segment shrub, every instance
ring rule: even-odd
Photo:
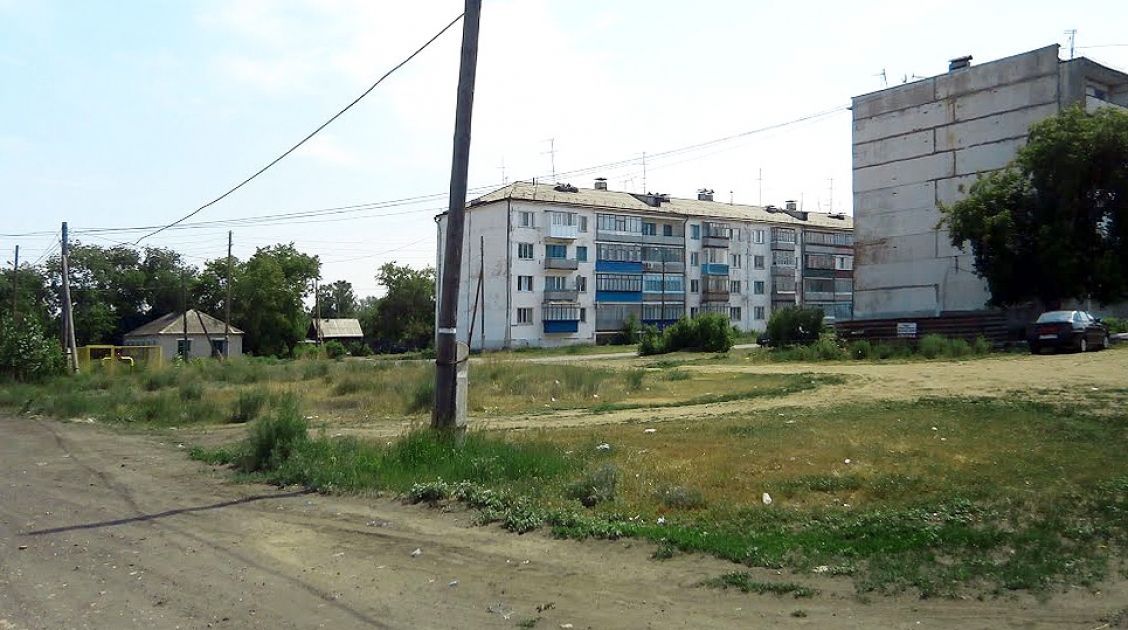
[[[275,406],[271,415],[261,418],[250,425],[248,451],[240,467],[247,472],[263,471],[277,469],[299,449],[308,442],[308,423],[302,414],[297,396],[289,394],[282,397]]]
[[[639,343],[638,355],[645,356],[659,354],[663,354],[666,350],[663,341],[663,335],[659,333],[655,326],[647,326],[642,331]]]
[[[323,348],[324,352],[328,358],[338,360],[343,358],[348,355],[348,351],[344,345],[339,340],[331,340],[324,343]]]
[[[565,496],[572,499],[578,500],[586,507],[593,507],[600,503],[610,501],[616,497],[620,473],[617,467],[612,464],[605,464],[597,470],[589,473],[582,479],[572,483],[565,489]]]
[[[360,341],[351,341],[345,345],[350,355],[355,356],[371,356],[373,353],[372,349],[367,343]]]
[[[259,389],[241,390],[233,405],[229,418],[232,423],[246,423],[257,418],[266,404],[269,395],[265,390]]]
[[[936,334],[927,334],[922,337],[918,346],[918,353],[928,359],[933,359],[944,354],[947,349],[948,343],[944,337]]]
[[[869,358],[873,352],[873,347],[868,340],[855,340],[849,344],[847,352],[851,358],[859,360],[864,360]]]
[[[977,355],[990,354],[993,349],[993,344],[981,335],[976,338],[971,347],[973,353]]]
[[[824,314],[821,309],[812,307],[788,307],[773,312],[767,326],[767,336],[771,343],[777,346],[783,346],[795,344],[811,344],[819,339],[824,329]]]
[[[204,387],[200,382],[193,380],[181,382],[178,388],[178,393],[181,400],[186,402],[191,401],[200,401],[203,397],[204,391]]]
[[[622,331],[613,339],[613,345],[630,345],[637,342],[641,327],[637,315],[631,313],[623,323]]]
[[[808,348],[814,359],[823,360],[840,360],[846,358],[846,352],[838,345],[836,337],[832,334],[824,334],[817,341]]]
[[[643,331],[639,351],[640,355],[657,354],[682,350],[694,350],[717,353],[724,353],[731,349],[736,340],[736,331],[729,323],[728,318],[719,313],[706,313],[692,319],[683,317],[679,321],[667,328],[659,335],[656,329],[651,327]]]
[[[65,358],[57,342],[46,337],[38,322],[31,318],[26,318],[18,324],[5,315],[0,321],[0,376],[23,382],[39,382],[51,377],[63,374],[66,370]]]
[[[681,486],[660,486],[655,493],[657,499],[663,503],[666,507],[673,509],[691,510],[704,507],[706,503],[702,493],[698,490]]]
[[[411,392],[406,411],[409,414],[419,413],[431,410],[434,403],[434,376],[430,373],[424,373],[418,381]]]
[[[1119,333],[1128,333],[1128,318],[1105,317],[1100,320],[1109,328],[1110,333],[1116,334]]]

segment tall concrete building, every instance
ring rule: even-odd
[[[1060,61],[1057,45],[974,66],[970,57],[952,59],[949,73],[853,98],[853,178],[856,256],[854,310],[856,320],[938,316],[984,309],[990,297],[985,283],[974,274],[972,253],[952,247],[947,232],[938,228],[940,205],[957,202],[980,175],[1006,166],[1026,140],[1029,126],[1069,106],[1080,105],[1089,109],[1128,106],[1128,76],[1084,58]]]
[[[738,205],[713,201],[711,190],[701,190],[695,200],[608,190],[605,181],[597,180],[594,190],[569,186],[518,182],[471,201],[467,209],[458,310],[459,338],[475,349],[488,349],[597,343],[617,335],[631,316],[643,324],[664,327],[683,317],[710,312],[723,313],[740,330],[764,330],[772,309],[799,304],[818,305],[831,318],[849,318],[851,305],[853,256],[852,217],[801,211],[791,201],[782,208]],[[438,268],[441,272],[446,214],[438,216]]]

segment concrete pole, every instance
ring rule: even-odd
[[[448,223],[444,252],[436,343],[435,401],[432,418],[432,429],[449,431],[464,428],[465,419],[457,413],[458,391],[459,377],[459,362],[466,360],[458,350],[457,333],[457,309],[461,270],[468,166],[481,4],[481,0],[465,0],[461,62],[459,79],[449,200]]]

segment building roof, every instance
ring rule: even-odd
[[[808,211],[806,220],[792,216],[781,209],[769,210],[770,206],[757,206],[663,196],[659,207],[654,207],[642,200],[648,196],[611,190],[586,189],[542,183],[516,182],[470,201],[469,209],[479,206],[509,199],[601,209],[611,209],[643,214],[671,214],[689,217],[714,218],[835,229],[853,229],[853,216],[842,214],[836,215]]]
[[[159,335],[182,336],[184,332],[184,315],[178,311],[164,315],[125,334],[125,337],[142,337]],[[187,314],[187,330],[189,335],[196,336],[201,335],[218,336],[224,334],[224,322],[194,309],[188,309]],[[230,334],[241,336],[244,332],[231,325]]]
[[[315,337],[318,330],[321,332],[320,337],[324,339],[345,338],[363,338],[364,335],[360,323],[358,319],[315,319],[311,321],[310,331]]]

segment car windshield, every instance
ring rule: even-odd
[[[1053,311],[1044,313],[1037,318],[1037,323],[1068,322],[1072,320],[1072,311]]]

